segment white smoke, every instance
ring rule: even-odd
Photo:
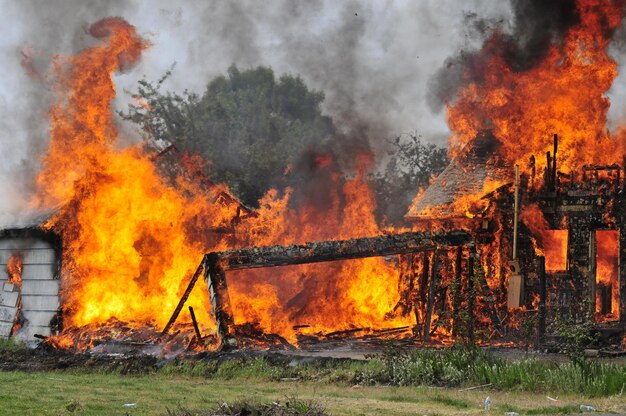
[[[119,96],[115,107],[122,110],[128,101],[122,90],[134,90],[138,79],[157,80],[176,61],[176,67],[165,88],[179,93],[186,89],[201,93],[212,77],[223,73],[233,62],[241,68],[269,65],[278,73],[300,74],[308,85],[326,93],[325,110],[331,116],[356,117],[377,126],[381,141],[400,133],[415,131],[427,140],[444,145],[449,133],[442,110],[433,111],[427,103],[430,79],[447,58],[462,48],[479,46],[481,40],[464,25],[468,13],[507,24],[511,12],[509,2],[448,0],[348,1],[318,0],[295,2],[291,0],[255,1],[251,0],[203,1],[138,0],[134,2],[82,0],[58,0],[53,2],[0,0],[5,23],[0,30],[0,56],[5,67],[0,83],[0,194],[0,227],[24,220],[40,158],[45,151],[47,140],[46,110],[52,97],[44,84],[27,76],[20,63],[23,47],[32,45],[34,61],[43,70],[54,53],[70,54],[94,42],[84,30],[92,23],[106,16],[121,16],[137,27],[138,31],[153,43],[140,64],[128,73],[115,76]],[[622,103],[626,97],[626,90],[616,87],[611,92],[612,101]],[[609,113],[613,121],[624,114],[622,106],[616,106]]]

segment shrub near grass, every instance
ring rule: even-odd
[[[27,349],[27,345],[22,342],[16,340],[12,338],[0,338],[0,351],[5,352],[15,352],[25,350]]]
[[[622,365],[589,361],[579,361],[567,363],[547,362],[535,359],[525,359],[518,361],[508,361],[498,358],[488,351],[475,348],[454,347],[444,350],[414,350],[409,352],[390,349],[355,373],[355,381],[364,384],[421,385],[455,387],[463,385],[474,385],[491,384],[493,388],[505,390],[544,391],[585,394],[595,396],[623,394],[626,387],[626,366]]]

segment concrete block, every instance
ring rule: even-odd
[[[0,306],[17,307],[19,296],[19,292],[6,292],[2,291],[4,292],[0,292]]]
[[[10,337],[13,326],[13,322],[0,322],[0,336],[3,337]]]
[[[23,295],[21,300],[22,302],[22,310],[45,311],[56,311],[59,306],[59,300],[58,296],[52,295]]]
[[[5,249],[4,250],[0,249],[0,265],[6,265],[8,261],[14,254],[19,253],[22,255],[22,260],[23,264],[51,264],[55,262],[57,257],[54,249],[50,248],[35,248],[33,249],[21,249],[17,250]]]
[[[27,326],[34,326],[45,327],[49,326],[50,322],[55,315],[56,311],[51,312],[43,311],[31,311],[22,309],[22,315],[27,322]]]
[[[45,249],[33,249],[27,250],[23,252],[23,265],[32,264],[54,264],[56,261],[56,252],[52,249]]]
[[[23,295],[58,295],[60,287],[60,280],[23,280],[22,285],[21,291]]]
[[[23,267],[22,276],[22,280],[56,280],[55,278],[57,274],[57,268],[56,264],[25,264]]]
[[[14,322],[17,315],[18,310],[17,308],[13,308],[2,306],[0,306],[0,321],[10,322]]]

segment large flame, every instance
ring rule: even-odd
[[[139,147],[117,148],[117,130],[112,115],[111,103],[116,93],[111,76],[114,71],[126,70],[136,62],[148,44],[135,31],[134,27],[119,18],[107,18],[90,27],[90,34],[106,41],[105,45],[92,47],[73,57],[58,58],[55,72],[58,101],[51,110],[51,143],[38,181],[42,205],[62,207],[46,225],[62,235],[64,248],[63,299],[66,326],[81,326],[92,323],[103,323],[112,318],[127,322],[164,324],[178,301],[180,287],[189,271],[197,266],[204,252],[204,239],[194,239],[190,234],[190,224],[196,224],[198,215],[207,228],[219,213],[203,200],[168,185],[157,173],[154,165]],[[195,291],[191,302],[197,305],[208,305],[205,291]],[[201,322],[209,322],[206,311]]]
[[[380,235],[384,230],[375,221],[373,195],[364,179],[370,159],[368,155],[355,155],[358,173],[348,180],[335,167],[331,156],[318,155],[314,162],[317,184],[305,190],[269,191],[260,202],[258,213],[236,224],[236,233],[227,237],[213,231],[226,224],[232,227],[236,211],[231,204],[216,202],[217,196],[190,175],[168,178],[161,174],[148,151],[140,146],[121,148],[111,106],[115,93],[112,73],[129,70],[149,45],[130,24],[119,18],[107,18],[91,26],[90,34],[104,42],[71,57],[57,57],[54,71],[57,100],[50,112],[52,141],[38,178],[40,206],[58,207],[58,213],[45,225],[63,236],[62,302],[66,327],[105,326],[115,319],[137,327],[164,326],[180,298],[189,277],[206,252],[251,245],[257,246]],[[488,129],[498,143],[496,159],[525,167],[533,154],[540,169],[547,164],[541,156],[553,146],[550,139],[555,131],[561,137],[558,154],[559,171],[567,172],[585,163],[608,164],[624,153],[621,143],[605,131],[609,101],[605,94],[616,77],[617,63],[606,53],[612,33],[621,22],[622,9],[616,2],[578,0],[580,22],[569,30],[561,44],[551,46],[543,60],[532,68],[518,73],[507,65],[496,31],[466,73],[468,84],[446,108],[451,131],[450,154],[454,157],[471,148],[480,132]],[[305,327],[312,333],[358,328],[380,328],[415,324],[414,316],[391,313],[400,299],[400,265],[397,259],[371,259],[227,273],[235,323],[255,323],[263,330],[296,340],[294,326]],[[482,197],[506,184],[498,180],[485,180],[478,192],[451,204],[470,217],[489,208]],[[501,226],[493,232],[496,238],[480,260],[489,272],[489,286],[503,285],[499,247],[504,232]],[[196,288],[189,300],[204,331],[213,327],[206,287]],[[551,243],[546,235],[543,247],[564,253],[562,236]],[[441,294],[441,302],[446,303],[451,295]]]
[[[580,0],[576,3],[581,22],[569,30],[561,44],[552,44],[542,62],[528,70],[519,73],[506,64],[499,32],[494,33],[465,75],[470,82],[460,93],[456,101],[448,105],[447,112],[449,125],[453,133],[450,143],[453,155],[473,141],[480,131],[490,129],[501,145],[500,155],[510,162],[525,167],[533,154],[537,157],[537,167],[545,167],[544,155],[551,150],[551,137],[553,133],[559,133],[559,170],[566,172],[587,163],[608,164],[615,162],[616,151],[624,153],[621,143],[608,136],[606,128],[609,100],[605,94],[617,76],[617,64],[607,52],[612,33],[621,23],[623,8],[619,1]]]
[[[289,203],[293,192],[270,191],[262,200],[258,215],[247,219],[239,225],[234,239],[221,237],[211,230],[231,220],[235,214],[228,204],[215,203],[215,197],[183,174],[173,182],[162,177],[148,154],[139,146],[120,148],[110,105],[116,93],[111,73],[129,69],[149,44],[136,33],[135,28],[120,18],[107,18],[93,25],[89,32],[106,43],[85,50],[73,57],[58,57],[55,71],[57,102],[50,112],[52,125],[50,149],[38,179],[41,206],[60,206],[59,212],[46,224],[63,237],[63,303],[65,323],[69,329],[90,325],[106,326],[112,319],[140,327],[145,325],[164,326],[179,300],[190,275],[198,265],[204,253],[236,246],[281,244],[377,235],[381,232],[374,218],[374,199],[364,179],[365,167],[350,181],[338,173],[328,170],[326,184],[331,188],[320,190],[328,201],[322,211],[315,202],[321,195],[310,195],[297,204]],[[398,270],[395,263],[378,258],[342,263],[234,273],[228,276],[236,323],[255,322],[265,331],[279,333],[293,340],[293,325],[310,324],[313,331],[341,330],[357,326],[380,327],[412,323],[412,318],[388,318],[387,314],[398,301]],[[206,287],[195,289],[190,300],[204,329],[213,327]],[[318,164],[320,170],[327,169],[331,162]]]

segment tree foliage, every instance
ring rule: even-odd
[[[140,81],[134,97],[136,102],[129,106],[128,112],[119,114],[124,118],[138,124],[153,140],[167,144],[174,144],[179,150],[200,155],[209,162],[206,173],[216,182],[226,182],[230,187],[232,192],[247,205],[256,206],[259,198],[271,187],[280,187],[287,184],[299,186],[298,180],[310,180],[307,175],[299,175],[294,171],[287,180],[284,173],[309,149],[333,148],[333,140],[341,141],[341,135],[336,135],[332,119],[322,114],[320,106],[324,99],[324,93],[308,88],[299,76],[283,75],[277,79],[271,68],[264,67],[242,70],[232,65],[225,74],[210,81],[202,95],[187,91],[182,94],[161,91],[164,82],[171,74],[171,70],[156,82]],[[446,150],[424,142],[418,134],[404,134],[389,141],[389,152],[384,169],[377,170],[369,178],[378,204],[379,214],[394,222],[402,218],[418,190],[428,185],[432,176],[441,172],[447,163]]]
[[[225,76],[218,76],[211,81],[202,95],[187,91],[181,95],[169,92],[161,93],[161,87],[170,72],[156,82],[140,81],[135,102],[122,117],[138,124],[154,139],[173,144],[180,150],[202,155],[204,159],[210,161],[208,174],[215,182],[227,182],[234,193],[246,204],[254,205],[266,190],[277,184],[288,166],[308,147],[325,140],[332,135],[334,129],[331,118],[323,115],[320,107],[325,94],[308,88],[299,76],[283,75],[277,80],[272,69],[267,67],[242,70],[232,65]]]
[[[428,186],[432,178],[442,172],[448,163],[447,153],[446,149],[426,142],[416,133],[400,135],[389,141],[390,149],[388,153],[389,159],[384,170],[374,175],[372,180],[380,214],[385,216],[391,222],[395,222],[401,219],[406,213],[408,207],[419,190]]]

